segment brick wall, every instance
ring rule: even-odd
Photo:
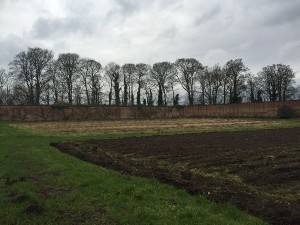
[[[293,108],[296,112],[296,116],[300,118],[300,101],[286,101],[284,102],[249,103],[241,104],[209,105],[207,106],[181,106],[175,107],[171,106],[165,107],[144,107],[130,106],[126,107],[120,106],[119,107],[115,106],[0,106],[0,120],[5,121],[40,121],[63,120],[77,120],[100,119],[137,118],[163,118],[186,117],[267,117],[272,118],[277,117],[279,108],[285,105]]]

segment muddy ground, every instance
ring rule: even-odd
[[[229,202],[241,209],[256,216],[261,217],[273,224],[300,224],[300,128],[236,132],[210,133],[161,136],[137,137],[83,142],[57,142],[51,144],[62,151],[89,162],[124,173],[146,177],[153,177],[165,182],[187,190],[190,194],[204,194],[208,199],[218,202]]]

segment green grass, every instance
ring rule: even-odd
[[[161,183],[154,179],[147,179],[125,175],[87,163],[68,155],[64,154],[49,146],[50,141],[69,140],[81,140],[109,138],[116,138],[131,135],[141,135],[135,131],[126,133],[118,132],[96,133],[88,135],[80,134],[58,135],[49,135],[11,127],[9,123],[0,122],[0,225],[11,224],[194,224],[233,224],[267,224],[254,217],[248,215],[227,204],[217,204],[210,202],[201,196],[192,196],[183,190]],[[280,127],[300,126],[299,120],[282,120]],[[160,133],[167,134],[176,133],[175,131],[163,132],[152,131],[143,133],[147,135]]]

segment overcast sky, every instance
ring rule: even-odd
[[[156,0],[15,0],[0,0],[0,67],[6,67],[16,54],[30,47],[38,47],[52,49],[56,56],[60,53],[72,52],[77,53],[82,57],[92,58],[104,65],[112,61],[120,64],[141,62],[151,64],[162,61],[169,61],[174,62],[177,58],[190,57],[196,58],[204,65],[212,66],[217,63],[223,64],[231,59],[242,58],[246,66],[256,73],[264,66],[279,63],[290,65],[296,73],[297,79],[300,79],[300,0]]]

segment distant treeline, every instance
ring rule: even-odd
[[[155,63],[151,66],[144,63],[135,64],[127,63],[121,66],[113,62],[103,66],[94,59],[82,58],[77,53],[69,53],[59,54],[58,58],[54,60],[54,55],[51,50],[34,47],[18,53],[9,64],[9,70],[0,69],[0,105],[13,105],[22,104],[31,105],[48,104],[61,104],[78,105],[82,104],[93,105],[170,105],[187,104],[191,105],[198,104],[218,104],[271,101],[284,101],[290,99],[299,99],[300,88],[294,86],[295,74],[290,66],[281,64],[267,65],[256,75],[252,74],[241,59],[230,60],[224,65],[217,64],[211,67],[204,66],[196,58],[181,58],[173,62],[161,62]]]

